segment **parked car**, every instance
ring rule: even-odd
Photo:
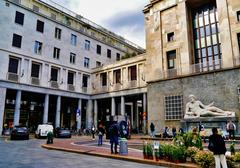
[[[4,129],[2,133],[2,135],[8,136],[11,135],[11,131],[8,127],[7,129]]]
[[[35,137],[38,138],[44,138],[42,137],[46,138],[48,133],[49,132],[53,132],[53,126],[49,124],[40,124],[39,126],[38,124],[37,130],[35,132]]]
[[[12,129],[10,138],[11,140],[20,139],[28,140],[29,138],[29,131],[27,127],[21,126],[16,126]]]
[[[71,131],[67,129],[59,128],[57,129],[56,129],[55,133],[55,137],[58,138],[71,138]]]

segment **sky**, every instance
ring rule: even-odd
[[[148,4],[150,0],[51,0],[75,12],[105,28],[111,31],[140,46],[145,48],[145,33],[144,20],[144,16],[142,11],[147,4]]]

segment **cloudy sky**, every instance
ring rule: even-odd
[[[144,6],[148,4],[150,0],[51,0],[73,11],[94,22],[106,28],[111,31],[112,31],[137,44],[145,48],[145,37],[144,20],[144,16],[142,12]]]

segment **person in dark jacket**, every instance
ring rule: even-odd
[[[151,137],[155,137],[155,126],[152,122],[150,125],[151,136],[150,134]]]
[[[102,146],[103,139],[104,133],[105,135],[105,130],[103,126],[103,125],[100,124],[98,130],[98,146]]]
[[[209,142],[208,149],[214,153],[215,163],[215,167],[217,168],[221,168],[222,165],[222,168],[227,168],[226,157],[225,158],[226,149],[225,142],[222,136],[218,134],[218,132],[217,128],[213,127],[215,128],[212,128],[212,133],[213,133],[209,138]]]
[[[115,154],[119,153],[117,151],[118,140],[119,136],[119,128],[118,124],[113,124],[109,129],[110,140],[111,148],[111,154],[115,153]],[[113,144],[114,146],[114,151],[113,148]]]

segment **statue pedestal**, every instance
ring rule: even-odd
[[[226,129],[227,122],[231,120],[236,126],[237,127],[236,130],[238,130],[238,126],[237,121],[238,123],[238,118],[236,117],[200,117],[198,118],[186,118],[182,120],[181,121],[182,129],[183,127],[185,131],[190,131],[195,127],[199,128],[199,124],[201,123],[204,127],[205,129],[212,128],[214,127],[219,128],[225,131]]]

